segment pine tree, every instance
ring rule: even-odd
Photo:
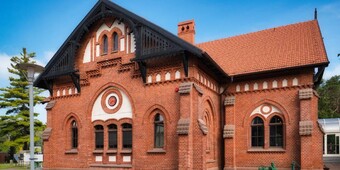
[[[7,152],[14,149],[22,149],[27,150],[29,145],[29,95],[28,82],[25,75],[27,75],[27,71],[18,69],[16,64],[27,63],[34,63],[33,58],[35,57],[35,53],[28,53],[24,47],[20,56],[15,56],[11,58],[11,66],[7,69],[13,76],[9,76],[10,84],[7,88],[0,88],[0,108],[6,110],[6,115],[0,116],[0,151]],[[44,91],[34,87],[34,105],[42,101],[44,97],[38,95]],[[34,132],[41,131],[45,128],[43,123],[39,120],[35,120],[34,126],[36,131]],[[35,141],[39,140],[39,136],[35,136]],[[34,113],[35,118],[39,114]]]
[[[337,75],[332,77],[328,80],[327,81],[322,83],[318,90],[317,90],[320,96],[319,102],[318,107],[319,105],[319,118],[339,118],[340,116],[340,75]]]

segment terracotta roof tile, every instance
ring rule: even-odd
[[[226,38],[198,44],[197,46],[209,54],[222,68],[230,76],[246,74],[271,70],[320,64],[327,64],[328,60],[317,20],[313,20],[311,21],[304,22],[278,27],[264,30],[252,33]]]

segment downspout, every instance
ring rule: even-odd
[[[225,148],[223,135],[225,120],[225,115],[224,98],[225,98],[224,94],[226,91],[229,85],[230,84],[233,82],[233,77],[230,78],[230,82],[229,84],[225,84],[223,89],[220,88],[220,113],[221,117],[220,126],[221,131],[220,134],[221,136],[220,141],[221,139],[220,143],[221,153],[220,151],[221,165],[220,163],[221,167],[219,169],[223,170],[225,165]]]

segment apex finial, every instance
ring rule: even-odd
[[[314,15],[314,20],[317,20],[317,8],[315,8]]]

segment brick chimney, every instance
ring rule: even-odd
[[[195,24],[194,20],[187,20],[189,21],[180,22],[178,25],[178,37],[179,37],[184,40],[192,44],[196,43],[195,42]]]

